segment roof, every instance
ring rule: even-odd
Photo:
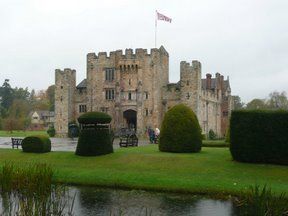
[[[81,81],[76,87],[77,89],[86,88],[87,88],[87,79],[85,79]]]
[[[46,116],[50,117],[54,117],[55,113],[53,111],[43,110],[38,110],[36,111],[31,111],[29,115],[30,116],[32,116],[35,112],[41,117]]]

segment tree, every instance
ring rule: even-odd
[[[288,109],[288,100],[285,92],[284,91],[280,93],[280,92],[275,91],[269,94],[269,98],[267,102],[268,107],[271,109]]]
[[[49,103],[49,109],[50,111],[54,111],[55,105],[55,85],[51,85],[51,87],[50,85],[46,91],[46,95],[48,99]]]
[[[9,79],[5,79],[5,80],[3,84],[1,88],[0,86],[0,101],[1,99],[0,103],[2,107],[3,108],[7,111],[12,104],[13,100],[13,90],[10,85],[9,83]]]
[[[248,103],[247,102],[246,109],[252,110],[255,109],[253,110],[258,109],[267,109],[267,105],[266,105],[264,100],[260,99],[253,99],[253,100]]]
[[[15,99],[28,100],[30,96],[30,94],[27,87],[25,89],[21,88],[16,88],[18,87],[14,88],[13,97],[13,99]]]
[[[234,110],[238,110],[243,108],[244,107],[244,103],[242,101],[241,103],[241,98],[238,96],[233,96],[234,108]]]

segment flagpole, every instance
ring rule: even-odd
[[[157,48],[157,11],[156,9],[155,23],[155,48]]]

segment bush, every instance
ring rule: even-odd
[[[288,135],[287,131],[288,127],[288,111],[262,111],[256,110],[254,111],[236,111],[232,112],[230,124],[230,150],[233,158],[238,161],[257,163],[267,163],[284,164],[288,165]]]
[[[175,106],[168,110],[164,117],[161,128],[159,147],[159,151],[170,152],[200,152],[202,144],[202,140],[201,129],[197,118],[193,111],[188,107],[182,104]]]
[[[39,153],[50,152],[51,150],[51,142],[49,138],[50,137],[39,135],[35,135],[37,136],[29,136],[23,139],[22,144],[23,153],[24,152],[30,152]]]
[[[112,119],[111,116],[105,113],[101,112],[88,112],[82,115],[78,118],[78,122],[81,124],[106,124],[110,123]]]
[[[208,133],[209,139],[211,140],[215,140],[216,139],[216,135],[214,131],[211,129],[210,129]]]
[[[47,131],[47,132],[50,137],[54,137],[56,133],[54,126],[53,125],[49,127]]]
[[[83,156],[94,156],[108,154],[113,152],[113,146],[111,134],[108,127],[104,125],[96,125],[99,124],[105,124],[110,123],[112,117],[105,113],[95,112],[90,112],[82,115],[78,118],[78,122],[83,124],[83,128],[80,133],[75,154]],[[85,126],[86,123],[90,127]],[[92,123],[92,128],[91,126]]]
[[[84,129],[80,131],[80,133],[76,150],[75,154],[77,155],[84,156],[95,156],[113,153],[113,146],[111,137],[110,133],[108,129],[99,129],[95,130],[91,129]]]

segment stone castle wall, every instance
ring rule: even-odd
[[[74,119],[75,119],[75,111],[74,107],[76,84],[76,72],[75,70],[67,69],[62,70],[56,69],[55,72],[55,87],[56,85],[55,92],[55,128],[59,136],[66,136],[68,131],[68,123]]]
[[[78,116],[87,111],[99,111],[106,112],[112,116],[112,126],[116,131],[123,127],[127,127],[129,122],[124,114],[128,111],[131,113],[137,113],[137,132],[142,134],[146,131],[147,127],[160,127],[165,113],[168,109],[179,103],[183,103],[191,107],[196,114],[200,124],[204,133],[207,133],[211,129],[221,136],[227,125],[228,118],[223,118],[223,112],[230,109],[229,93],[225,92],[223,77],[217,73],[216,77],[213,81],[214,89],[211,88],[211,76],[206,79],[204,88],[201,76],[201,63],[193,60],[191,64],[184,61],[180,63],[180,81],[177,83],[169,83],[169,54],[162,46],[158,49],[151,49],[149,55],[146,49],[136,49],[135,53],[130,49],[126,49],[124,55],[121,49],[110,53],[109,56],[104,52],[87,54],[87,78],[82,86],[75,86],[75,70],[64,69],[64,71],[56,70],[55,74],[56,92],[55,102],[56,124],[56,130],[58,134],[65,134],[68,130],[68,122],[76,120]],[[108,81],[105,74],[107,69],[114,69],[114,79]],[[106,99],[106,90],[114,90],[114,99]],[[222,96],[226,94],[225,101],[224,103]]]

